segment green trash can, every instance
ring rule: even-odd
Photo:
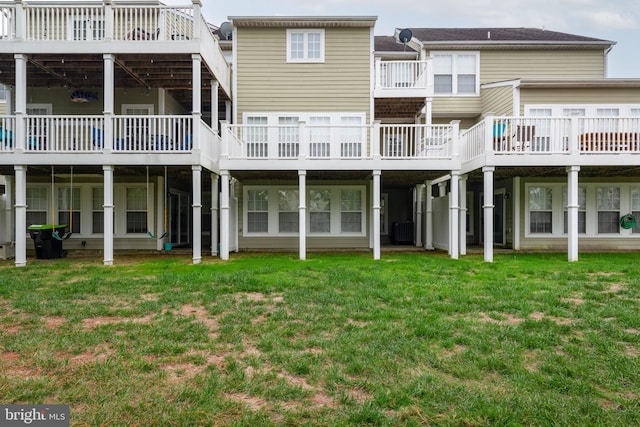
[[[55,225],[51,224],[35,225],[35,224],[28,227],[29,233],[34,242],[35,251],[37,259],[50,259],[66,257],[67,253],[63,248],[62,241],[53,237],[53,232],[56,231],[60,235],[64,234],[64,230],[67,228],[67,225]]]

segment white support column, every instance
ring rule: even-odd
[[[198,151],[201,149],[200,132],[200,123],[202,114],[201,111],[201,89],[202,85],[201,72],[201,66],[202,60],[200,54],[192,54],[192,106],[193,128],[193,149]]]
[[[214,256],[218,255],[219,247],[218,221],[219,217],[219,191],[218,189],[219,179],[218,175],[212,173],[210,177],[211,181],[211,255]]]
[[[449,226],[450,236],[450,254],[452,259],[459,259],[459,183],[460,171],[451,171],[450,195],[449,199],[450,205],[450,222]]]
[[[26,212],[27,208],[26,201],[26,178],[27,166],[23,165],[14,165],[15,175],[15,263],[16,267],[21,267],[26,266],[27,261],[26,256],[26,231],[27,227],[26,222]]]
[[[493,262],[493,256],[494,232],[493,228],[494,214],[493,196],[494,190],[493,174],[496,168],[492,166],[487,166],[483,167],[484,179],[484,203],[483,207],[484,211],[484,260],[487,262]]]
[[[165,181],[165,177],[157,177],[157,184],[155,187],[155,196],[152,202],[154,206],[155,217],[156,217],[155,221],[154,234],[159,237],[163,235],[167,230],[166,227],[164,214],[165,212],[167,200],[165,200],[166,195],[164,191]],[[165,238],[159,239],[156,240],[156,250],[163,250],[164,246]],[[171,240],[166,236],[167,242]]]
[[[220,125],[219,122],[218,104],[219,102],[219,82],[214,79],[211,82],[211,127],[216,134],[219,134],[218,130]]]
[[[26,118],[27,84],[27,56],[23,54],[15,54],[15,114],[16,118],[15,137],[15,144],[16,154],[25,151],[26,129]]]
[[[512,193],[513,197],[513,208],[514,212],[513,229],[513,250],[520,250],[521,219],[521,177],[515,177],[513,183],[513,189]]]
[[[5,182],[6,188],[4,198],[4,206],[2,232],[3,239],[0,242],[15,242],[15,238],[14,211],[14,203],[15,196],[13,188],[14,181],[13,176],[7,175],[5,178]]]
[[[372,220],[373,224],[373,256],[374,260],[378,260],[381,258],[380,239],[380,216],[381,208],[380,204],[381,192],[381,170],[374,170],[373,173],[372,183],[373,189],[373,198],[372,202],[373,210],[373,216]]]
[[[221,171],[221,184],[220,207],[220,213],[221,217],[220,222],[220,258],[223,260],[229,260],[230,218],[229,204],[230,192],[230,177],[228,171]]]
[[[103,165],[104,178],[104,202],[103,206],[104,212],[104,231],[103,235],[104,257],[103,264],[108,266],[113,265],[114,239],[113,240],[114,230],[114,220],[113,216],[114,208],[113,199],[114,167],[111,165]]]
[[[422,238],[423,208],[423,204],[424,184],[417,184],[416,187],[416,222],[415,220],[416,228],[416,240],[415,244],[417,247],[421,247],[423,243]]]
[[[104,82],[103,87],[104,95],[103,97],[104,131],[102,143],[103,143],[103,150],[107,153],[111,152],[113,148],[114,133],[113,120],[115,111],[114,108],[114,99],[115,73],[114,69],[115,59],[115,55],[111,54],[103,54],[104,68]]]
[[[580,166],[567,166],[568,180],[567,200],[568,228],[568,261],[573,262],[578,261],[578,239],[579,235],[578,226],[579,201],[578,190],[578,173],[580,169]]]
[[[431,181],[426,181],[425,183],[426,195],[425,193],[426,203],[425,233],[425,249],[430,250],[434,250],[433,239],[433,186]]]
[[[193,165],[192,168],[193,206],[192,204],[193,214],[193,235],[192,239],[193,245],[193,264],[197,264],[201,263],[202,257],[201,253],[202,249],[202,245],[201,241],[202,237],[202,205],[201,201],[202,187],[201,177],[202,167]]]
[[[300,260],[306,260],[306,170],[298,170],[299,180],[299,256]]]
[[[464,175],[460,177],[459,186],[459,192],[460,190],[459,199],[460,203],[459,218],[459,253],[461,256],[466,255],[467,251],[466,233],[467,225],[467,201],[466,197],[467,189],[467,181],[468,175]]]

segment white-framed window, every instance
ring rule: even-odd
[[[250,127],[246,128],[244,138],[247,148],[247,156],[251,158],[263,158],[268,156],[268,148],[267,144],[268,140],[267,127],[267,117],[263,116],[254,116],[252,117],[247,117],[246,122]]]
[[[534,234],[549,234],[553,233],[553,189],[545,186],[531,186],[529,189],[528,198],[529,220],[529,233]]]
[[[580,186],[578,189],[578,233],[582,234],[586,233],[586,205],[587,193],[585,187]],[[564,221],[564,233],[568,233],[568,191],[567,187],[563,187],[563,192]]]
[[[325,59],[325,34],[324,29],[288,29],[286,34],[287,38],[286,46],[287,50],[287,62],[292,63],[308,62],[313,63],[322,63]]]
[[[358,233],[362,231],[363,224],[362,221],[362,192],[356,189],[343,189],[341,192],[340,206],[341,210],[341,232],[345,233],[345,232],[349,233],[353,232]]]
[[[630,190],[630,204],[631,204],[630,208],[631,212],[639,222],[640,220],[640,187],[632,187]],[[640,233],[640,224],[638,224],[632,229],[632,233]]]
[[[543,110],[552,113],[547,116],[560,117],[566,116],[593,117],[638,117],[640,114],[640,104],[525,104],[524,109],[526,116],[541,116],[538,114],[534,114],[534,112]]]
[[[620,205],[620,187],[606,186],[608,187],[597,187],[597,215],[598,219],[597,224],[597,232],[600,234],[604,234],[619,233]]]
[[[90,14],[84,16],[74,16],[70,18],[69,31],[69,39],[76,41],[92,41],[103,40],[105,36],[105,20],[100,16],[94,16]]]
[[[366,210],[364,204],[366,187],[362,185],[353,186],[307,186],[306,198],[307,202],[306,219],[307,234],[311,236],[364,236],[366,232]],[[285,236],[299,233],[299,189],[295,186],[266,186],[250,185],[243,187],[244,200],[243,235],[248,237],[273,236]]]
[[[331,133],[330,125],[331,123],[331,117],[325,116],[312,116],[308,118],[310,127],[309,129],[310,145],[309,149],[311,157],[322,158],[330,157]]]
[[[268,194],[268,190],[264,189],[249,189],[246,194],[247,204],[247,223],[245,229],[250,233],[267,233],[269,224],[269,214],[268,203],[269,199]]]
[[[294,158],[298,156],[299,152],[299,142],[300,138],[299,131],[299,117],[295,116],[282,116],[278,118],[278,157],[283,158]]]
[[[26,187],[26,202],[27,206],[26,213],[26,226],[45,224],[48,222],[47,217],[49,190],[45,187]]]
[[[278,189],[278,227],[279,233],[297,233],[299,230],[299,199],[298,190],[290,189]]]
[[[62,187],[58,187],[58,213],[57,222],[68,226],[71,232],[78,234],[81,232],[81,220],[80,211],[81,205],[80,200],[80,188]]]
[[[310,189],[308,201],[309,209],[309,229],[310,233],[331,233],[331,191],[326,189]]]
[[[143,187],[128,187],[126,190],[126,233],[147,233],[147,190]]]
[[[104,211],[103,207],[104,199],[104,187],[93,187],[92,190],[92,234],[100,234],[104,233]]]
[[[450,95],[467,96],[471,95],[475,96],[479,94],[479,52],[432,52],[434,72],[434,91],[435,95]]]
[[[5,85],[0,84],[0,102],[6,102],[7,98],[7,93],[8,93],[7,89]]]

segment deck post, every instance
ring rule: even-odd
[[[15,255],[15,263],[16,267],[21,267],[26,266],[26,237],[25,230],[27,229],[26,220],[26,212],[27,208],[26,199],[26,179],[27,165],[14,165],[15,177]]]
[[[578,261],[578,239],[579,235],[578,224],[579,202],[578,191],[578,173],[580,169],[580,166],[567,166],[568,180],[567,198],[568,232],[568,261],[571,262]]]
[[[449,201],[450,205],[450,221],[449,225],[450,239],[449,245],[450,249],[450,255],[452,259],[459,259],[459,186],[460,170],[453,170],[451,173],[451,177]]]
[[[199,152],[201,148],[200,133],[200,123],[202,114],[201,109],[201,88],[202,84],[201,77],[201,67],[202,59],[199,54],[192,54],[192,109],[193,125],[192,123],[193,139],[192,141],[193,145],[192,150]]]
[[[381,170],[374,170],[372,179],[373,193],[373,198],[372,202],[373,210],[373,219],[372,217],[373,228],[372,232],[373,236],[373,256],[374,260],[378,260],[381,258],[380,247],[380,216],[381,208],[380,204],[381,192],[380,188],[381,184]]]
[[[211,85],[211,126],[215,134],[218,135],[219,133],[219,116],[218,109],[219,97],[218,93],[219,89],[219,82],[214,79],[210,81]]]
[[[423,210],[423,206],[424,184],[419,184],[415,186],[416,196],[416,222],[415,220],[416,227],[415,244],[417,247],[421,247],[423,243],[422,236]]]
[[[461,256],[466,255],[467,251],[466,237],[467,221],[467,202],[466,198],[467,186],[467,181],[468,175],[461,175],[459,183],[459,199],[460,203],[459,216],[459,253]]]
[[[223,261],[229,259],[230,215],[229,207],[230,189],[230,180],[229,171],[221,171],[221,184],[220,207],[220,213],[221,217],[220,224],[220,257]]]
[[[217,174],[211,173],[210,177],[211,181],[211,255],[214,256],[218,255],[219,241],[218,227],[219,209],[219,189],[218,191],[219,178]]]
[[[494,179],[493,175],[495,170],[495,166],[486,166],[482,168],[484,176],[484,203],[483,207],[484,211],[484,260],[487,262],[493,262],[494,227],[493,226],[494,216],[493,193]]]
[[[104,189],[103,193],[104,200],[103,209],[104,223],[103,236],[104,255],[103,264],[107,266],[113,265],[113,237],[114,227],[113,214],[114,210],[113,197],[113,182],[114,166],[110,165],[103,165],[104,178]]]
[[[299,250],[299,260],[306,260],[306,174],[306,170],[298,170],[299,182]]]
[[[103,54],[104,68],[104,82],[103,84],[104,94],[103,98],[104,130],[102,141],[102,149],[108,153],[112,151],[114,138],[114,125],[113,121],[114,113],[114,96],[115,74],[114,67],[115,59],[115,55],[111,54]]]
[[[425,235],[425,249],[430,250],[434,250],[433,241],[433,188],[432,181],[425,181],[425,186],[426,192],[425,196],[426,202]]]
[[[15,54],[15,114],[16,118],[15,129],[15,150],[17,154],[25,151],[26,147],[25,143],[26,139],[26,112],[27,80],[27,56],[23,54]]]
[[[196,165],[192,165],[192,181],[193,203],[192,207],[193,211],[193,236],[192,240],[193,244],[193,264],[197,264],[201,263],[202,257],[201,253],[202,249],[202,211],[202,205],[201,201],[202,185],[201,178],[202,166]]]

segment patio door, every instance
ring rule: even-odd
[[[494,245],[503,246],[506,244],[505,237],[506,236],[505,229],[506,204],[504,199],[505,189],[500,189],[495,191],[493,199],[493,241]],[[481,245],[485,241],[484,228],[484,209],[480,209],[480,241]],[[484,193],[480,193],[480,200],[484,201]]]
[[[170,190],[169,195],[169,229],[170,241],[174,246],[190,244],[191,200],[190,194],[175,190]]]

